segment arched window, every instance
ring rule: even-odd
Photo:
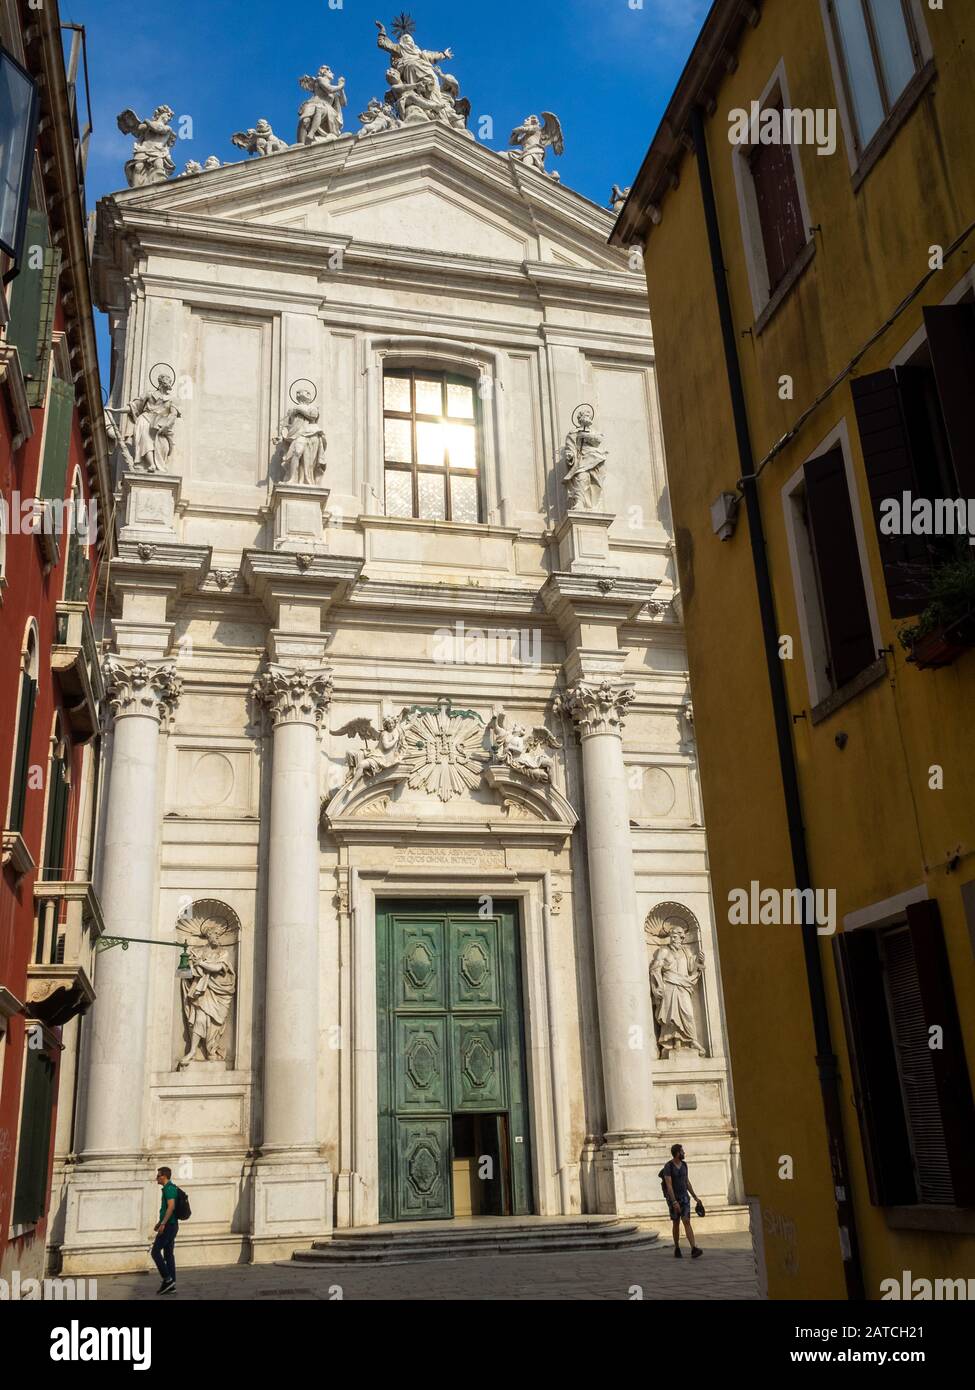
[[[473,378],[422,368],[386,368],[383,380],[385,515],[478,523],[482,513],[479,463],[480,459],[478,401]]]
[[[65,737],[61,716],[57,715],[55,721],[48,775],[48,806],[42,862],[42,879],[49,881],[62,880],[64,871],[66,831],[70,793],[70,747]]]
[[[29,771],[30,746],[38,686],[38,642],[36,625],[31,619],[22,653],[22,672],[15,742],[8,828],[20,832],[23,826]]]

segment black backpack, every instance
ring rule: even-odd
[[[180,1222],[189,1219],[191,1215],[191,1209],[189,1201],[188,1194],[180,1188],[177,1187],[177,1196],[174,1211],[175,1218]]]

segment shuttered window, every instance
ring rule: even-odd
[[[27,1046],[26,1051],[25,1072],[13,1215],[13,1224],[34,1224],[44,1216],[47,1203],[47,1185],[53,1105],[55,1098],[54,1084],[55,1066],[45,1053]]]
[[[29,769],[30,748],[37,691],[37,681],[27,672],[22,672],[21,684],[10,807],[9,828],[20,832],[23,827]]]
[[[69,762],[69,751],[63,740],[59,740],[52,755],[49,766],[48,797],[48,808],[41,878],[53,882],[62,879],[64,868],[66,832],[70,797]]]
[[[819,597],[828,654],[828,676],[834,688],[842,687],[873,662],[876,656],[842,451],[838,447],[806,464],[804,471],[807,514],[819,590]]]
[[[50,239],[46,214],[30,208],[27,218],[22,264],[12,286],[7,340],[17,347],[22,371],[32,404],[37,404],[32,394],[38,382],[42,364],[40,358],[40,327],[44,309],[45,273],[50,255]]]
[[[840,934],[834,942],[857,1110],[872,1202],[876,1205],[936,1205],[975,1206],[975,1159],[972,1147],[975,1110],[949,964],[937,903],[926,900],[907,908],[906,922],[873,930],[865,928]]]
[[[854,121],[857,152],[862,153],[889,115],[920,64],[920,53],[910,13],[910,0],[828,0],[843,63],[843,74]]]
[[[748,161],[753,181],[771,295],[781,282],[806,244],[807,238],[796,178],[791,144],[756,144],[749,153]],[[774,109],[782,113],[782,101]]]
[[[967,302],[949,306],[925,307],[924,319],[938,393],[959,496],[975,499],[975,304]]]
[[[51,382],[45,426],[46,431],[39,494],[42,499],[60,501],[65,497],[71,431],[75,401],[74,390],[71,384],[54,377]]]

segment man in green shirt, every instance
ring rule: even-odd
[[[157,1172],[156,1181],[162,1188],[159,1222],[154,1229],[155,1237],[151,1252],[151,1256],[163,1280],[157,1293],[164,1294],[174,1292],[176,1287],[176,1275],[174,1253],[174,1244],[178,1229],[176,1210],[178,1188],[171,1181],[171,1168],[161,1167]]]

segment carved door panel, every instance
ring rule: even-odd
[[[453,1016],[451,1020],[452,1038],[452,1112],[476,1111],[499,1112],[506,1109],[505,1062],[502,1040],[502,1021],[500,1017],[476,1017],[466,1018]]]
[[[396,1124],[397,1178],[396,1215],[399,1220],[449,1218],[453,1215],[450,1179],[451,1155],[451,1120],[447,1117],[417,1120],[397,1117]]]

